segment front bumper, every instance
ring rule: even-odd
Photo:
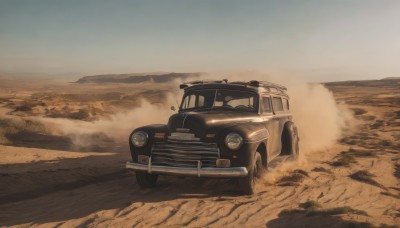
[[[150,161],[148,165],[131,162],[126,162],[126,168],[136,171],[141,171],[149,173],[159,174],[176,175],[192,176],[203,177],[217,177],[221,178],[244,177],[248,175],[248,171],[246,167],[238,167],[222,168],[200,167],[200,162],[197,168],[180,167],[162,166],[152,165]]]

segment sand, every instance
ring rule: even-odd
[[[27,148],[20,144],[16,145],[0,146],[0,226],[34,227],[139,227],[160,226],[219,227],[223,226],[234,227],[244,226],[249,227],[321,227],[325,226],[338,227],[359,223],[376,225],[400,225],[400,184],[398,171],[400,163],[400,107],[393,98],[398,92],[397,87],[357,87],[345,85],[330,86],[338,102],[345,101],[351,109],[362,109],[363,114],[356,114],[358,124],[354,130],[349,132],[333,146],[305,156],[305,160],[298,164],[287,166],[280,164],[257,184],[257,193],[251,196],[243,196],[235,192],[234,185],[231,180],[214,180],[191,178],[161,177],[156,188],[143,190],[136,185],[134,174],[124,170],[124,162],[130,159],[128,150],[122,141],[121,151],[106,150],[90,151],[44,149],[35,147]],[[359,210],[365,211],[367,215],[347,212],[339,215],[316,214],[310,215],[298,205],[310,200],[317,201],[325,209],[347,206]],[[361,170],[366,170],[375,175],[374,179],[380,186],[370,184],[351,179],[350,175]],[[347,166],[332,166],[333,162],[338,160],[340,153],[352,149],[356,163],[352,163]],[[291,175],[297,168],[306,172],[302,179],[284,184],[278,180],[282,177]],[[369,152],[368,156],[359,156],[360,151]],[[325,168],[329,172],[321,172],[321,168]]]

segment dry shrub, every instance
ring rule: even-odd
[[[378,182],[373,179],[373,177],[377,177],[375,175],[365,170],[360,170],[362,171],[358,171],[350,175],[349,177],[355,180],[362,182],[379,187],[383,189],[387,189],[382,185],[378,183]]]
[[[14,111],[15,112],[28,112],[32,111],[32,107],[23,105],[19,106],[17,106]]]
[[[303,170],[297,169],[299,170],[294,170],[291,174],[283,177],[279,180],[277,185],[280,186],[295,186],[299,185],[300,181],[301,183],[305,177],[308,177],[308,173]]]
[[[341,152],[343,153],[347,153],[349,155],[357,157],[376,157],[376,153],[372,151],[356,149],[351,148],[346,152]]]
[[[321,167],[315,167],[317,168],[312,169],[312,171],[317,172],[322,172],[332,174],[332,172],[328,169]]]
[[[384,121],[382,120],[376,120],[376,122],[374,124],[370,125],[370,129],[376,129],[380,128],[384,126]]]
[[[68,117],[71,119],[80,120],[89,120],[90,118],[90,111],[86,108],[84,109],[80,109],[76,112],[74,112],[70,113]]]
[[[306,210],[306,215],[308,216],[321,215],[328,215],[349,214],[355,214],[368,216],[368,215],[365,211],[354,209],[348,206],[337,207],[335,208],[322,209],[322,205],[319,203],[315,201],[310,200],[298,205],[302,208]]]
[[[39,133],[46,133],[48,130],[44,124],[40,122],[27,119],[19,118],[2,118],[4,119],[0,119],[0,144],[6,144],[10,143],[9,139],[8,138],[19,133],[20,132],[25,131]]]
[[[315,201],[311,200],[310,200],[308,201],[307,201],[303,203],[302,203],[299,205],[300,207],[305,209],[316,208],[322,208],[322,205],[319,203]]]
[[[366,113],[367,113],[367,111],[363,109],[359,108],[354,108],[353,111],[356,116],[362,115]]]
[[[398,195],[388,192],[381,192],[382,195],[390,196],[395,198],[400,199],[400,195]]]
[[[352,214],[368,216],[367,212],[349,207],[350,206],[345,206],[332,208],[328,208],[324,209],[322,205],[318,202],[310,200],[307,201],[298,205],[304,210],[297,209],[289,210],[284,210],[280,213],[280,217],[282,214],[301,213],[305,213],[306,216],[331,215],[350,214]]]
[[[400,178],[400,164],[396,164],[395,166],[395,170],[394,175],[395,177]]]
[[[342,152],[337,156],[337,160],[333,162],[329,163],[333,166],[340,167],[338,166],[343,166],[348,167],[352,164],[358,163],[357,162],[354,157],[354,156],[345,152]]]
[[[348,206],[344,206],[342,207],[331,208],[325,209],[321,209],[313,207],[308,210],[307,211],[307,216],[324,215],[330,215],[349,214],[354,214],[368,216],[367,212],[360,210],[354,209]]]

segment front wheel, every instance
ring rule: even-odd
[[[137,182],[141,188],[150,188],[155,186],[158,178],[158,175],[154,174],[150,174],[143,172],[136,172],[136,178]]]
[[[247,195],[251,195],[254,193],[255,189],[255,184],[258,178],[260,178],[262,174],[263,170],[262,159],[260,153],[256,152],[253,164],[250,169],[247,176],[244,178],[239,179],[239,187],[242,193]]]

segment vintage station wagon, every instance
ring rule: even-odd
[[[289,99],[284,86],[264,81],[232,82],[222,81],[197,81],[181,84],[180,88],[185,90],[178,112],[170,117],[167,124],[160,124],[141,127],[134,130],[128,138],[133,162],[127,162],[126,167],[135,171],[138,184],[142,187],[155,187],[158,175],[177,175],[203,177],[234,178],[238,180],[238,190],[246,194],[253,194],[255,181],[260,177],[263,171],[268,170],[268,164],[275,159],[287,158],[297,159],[299,151],[297,129],[292,121],[292,115],[290,111]]]

